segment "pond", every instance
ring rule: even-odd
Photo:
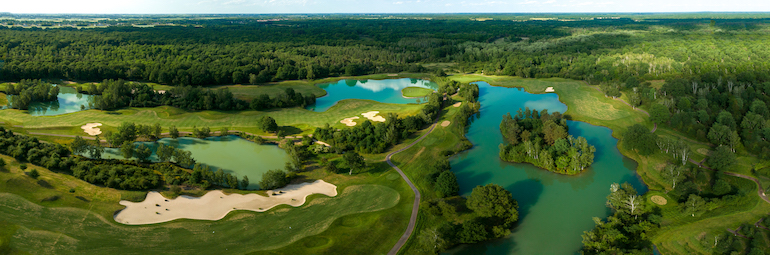
[[[610,192],[610,184],[628,182],[643,194],[647,189],[635,173],[637,163],[623,156],[617,149],[617,139],[613,138],[610,129],[575,121],[568,121],[569,133],[574,136],[583,136],[597,149],[594,164],[583,173],[575,176],[558,175],[527,164],[508,163],[499,159],[499,144],[504,143],[498,127],[503,115],[510,112],[514,115],[519,108],[529,107],[533,109],[566,112],[567,106],[558,101],[557,94],[530,94],[519,88],[494,87],[479,81],[481,109],[479,116],[470,125],[467,137],[474,144],[473,148],[451,158],[450,162],[459,182],[461,195],[468,196],[474,187],[491,183],[498,184],[510,191],[519,204],[519,221],[509,237],[474,245],[465,245],[452,250],[451,254],[576,254],[582,248],[582,233],[595,227],[591,217],[607,218],[611,211],[605,206],[606,197]]]
[[[64,86],[60,86],[60,90],[58,96],[58,100],[49,102],[32,102],[28,110],[28,114],[35,116],[47,116],[58,115],[80,111],[84,109],[90,109],[90,106],[93,102],[94,96],[78,93],[75,88]],[[12,95],[7,95],[7,98],[10,105]],[[1,109],[11,108],[9,107],[5,107]]]
[[[157,141],[160,143],[191,152],[194,159],[199,163],[205,164],[211,167],[213,171],[221,169],[226,173],[230,173],[235,175],[240,179],[245,175],[249,177],[250,184],[248,189],[259,189],[258,183],[261,179],[263,173],[273,169],[284,169],[285,164],[289,159],[287,153],[282,149],[275,145],[261,145],[236,136],[223,136],[221,137],[211,137],[204,139],[181,137],[176,139],[166,138]],[[123,159],[119,148],[107,148],[103,157],[106,158],[114,158]],[[156,144],[151,142],[145,142],[144,144],[152,148],[153,154],[150,159],[157,162],[157,157],[155,153]]]
[[[376,101],[384,103],[395,103],[399,104],[420,103],[425,101],[421,98],[406,98],[402,96],[401,90],[407,87],[418,87],[436,90],[438,86],[437,84],[427,80],[406,78],[401,79],[371,80],[359,80],[347,79],[332,83],[320,84],[319,87],[327,91],[327,95],[316,99],[316,104],[305,107],[310,110],[320,112],[325,111],[341,100],[346,99],[363,99]]]

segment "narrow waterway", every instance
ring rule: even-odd
[[[498,145],[504,142],[498,127],[503,115],[510,112],[514,115],[519,108],[529,107],[532,109],[565,112],[568,107],[559,101],[557,94],[530,94],[519,88],[494,87],[484,82],[479,82],[481,109],[479,116],[470,125],[467,137],[474,144],[473,148],[451,158],[452,170],[456,173],[461,189],[461,195],[469,195],[474,187],[491,183],[498,184],[510,191],[519,204],[519,221],[511,235],[503,239],[472,245],[465,245],[452,250],[451,254],[576,254],[582,246],[581,234],[595,226],[592,217],[606,218],[611,211],[605,205],[606,197],[610,192],[610,184],[627,182],[631,184],[642,194],[647,189],[635,173],[637,163],[623,156],[617,149],[617,139],[612,137],[610,129],[581,122],[569,121],[569,133],[574,136],[583,136],[597,149],[594,164],[583,173],[576,176],[568,176],[551,173],[528,164],[517,164],[501,161],[498,156],[499,150]]]

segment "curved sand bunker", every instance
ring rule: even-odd
[[[665,205],[667,204],[667,200],[663,197],[658,195],[655,195],[651,197],[651,201],[656,204],[661,205]]]
[[[450,125],[452,123],[449,121],[443,121],[441,124],[442,127],[446,127]]]
[[[376,115],[379,114],[379,111],[369,111],[371,112],[362,113],[363,116],[370,120],[380,122],[384,122],[386,121],[384,117]]]
[[[102,124],[100,123],[88,123],[80,127],[84,130],[85,134],[86,133],[93,136],[98,135],[102,133],[100,129],[95,127],[102,126]]]
[[[453,103],[453,107],[460,107],[462,103],[463,102],[458,102],[454,104]]]
[[[355,116],[357,117],[354,117],[346,118],[341,121],[339,121],[347,126],[355,126],[357,123],[352,120],[359,119],[359,117]]]
[[[234,210],[247,210],[259,212],[263,212],[278,205],[285,204],[296,207],[305,203],[306,197],[312,194],[322,194],[332,197],[337,196],[336,186],[320,179],[315,182],[289,185],[283,188],[267,192],[270,196],[266,197],[256,194],[249,194],[245,195],[237,194],[226,195],[220,190],[210,191],[200,198],[185,196],[181,196],[175,199],[167,199],[157,192],[150,192],[144,201],[137,203],[123,200],[119,203],[127,207],[114,216],[114,220],[120,223],[130,225],[136,225],[160,223],[179,219],[216,220],[222,219],[230,212]]]
[[[547,87],[545,90],[545,92],[555,92],[554,88],[552,87]]]

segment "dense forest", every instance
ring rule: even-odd
[[[575,138],[568,134],[568,128],[566,120],[560,112],[549,113],[546,109],[541,111],[531,110],[527,107],[525,110],[519,109],[517,115],[513,117],[509,113],[504,116],[499,128],[508,145],[500,144],[500,159],[511,162],[526,162],[547,170],[563,174],[573,175],[581,172],[592,164],[594,159],[595,148],[587,142],[584,137]]]
[[[59,87],[37,80],[22,80],[15,85],[8,85],[4,92],[11,96],[10,104],[11,103],[12,108],[24,110],[29,109],[31,103],[36,102],[45,102],[54,101],[58,99],[57,95],[59,94]]]

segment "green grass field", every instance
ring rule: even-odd
[[[0,93],[0,106],[4,106],[8,104],[7,95],[1,92]]]
[[[331,198],[321,195],[311,195],[306,205],[296,208],[281,206],[264,213],[237,211],[229,214],[224,220],[215,221],[179,220],[167,223],[137,226],[127,226],[115,223],[111,218],[114,212],[123,207],[117,203],[121,199],[141,200],[145,193],[120,191],[93,186],[68,175],[53,173],[45,169],[30,165],[42,174],[37,180],[25,175],[11,157],[0,156],[10,164],[6,171],[0,173],[0,250],[55,254],[68,253],[104,254],[153,252],[182,254],[197,253],[222,253],[222,249],[234,253],[245,253],[260,250],[270,253],[269,249],[278,248],[301,239],[302,246],[290,246],[292,250],[302,250],[306,253],[339,253],[340,249],[354,255],[364,251],[377,251],[386,252],[398,237],[406,224],[411,203],[411,192],[401,178],[389,178],[395,172],[382,162],[374,164],[373,171],[353,176],[330,174],[320,169],[302,174],[307,178],[320,177],[338,186],[339,196]],[[377,230],[378,236],[361,234]],[[384,237],[393,242],[382,242]],[[359,246],[368,242],[370,246]]]
[[[372,111],[380,111],[380,115],[384,116],[388,113],[397,113],[401,117],[417,114],[423,105],[405,104],[389,104],[366,100],[343,100],[325,112],[315,112],[300,108],[290,108],[265,111],[253,111],[231,112],[210,111],[192,112],[166,106],[151,108],[128,108],[110,112],[95,110],[90,110],[61,115],[40,117],[32,116],[23,111],[10,109],[0,111],[0,121],[17,125],[23,125],[25,129],[32,132],[77,135],[85,135],[80,127],[86,123],[94,122],[103,123],[102,130],[113,130],[123,122],[130,122],[146,124],[160,123],[165,129],[173,124],[183,131],[190,131],[194,126],[201,127],[207,126],[216,131],[221,127],[227,127],[233,130],[262,133],[257,127],[259,118],[264,115],[273,117],[279,126],[290,126],[294,127],[289,134],[310,133],[317,127],[321,127],[328,123],[333,126],[341,128],[346,127],[339,122],[345,118],[358,116],[362,113]]]
[[[425,88],[417,87],[407,87],[403,89],[402,90],[402,96],[410,98],[418,98],[426,96],[433,92],[433,91],[434,90]]]

